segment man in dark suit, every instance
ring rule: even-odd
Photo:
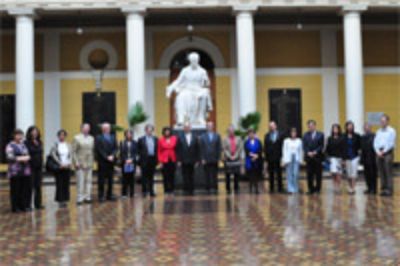
[[[274,193],[275,189],[275,174],[276,174],[278,186],[278,192],[283,193],[284,191],[282,177],[281,163],[282,153],[282,148],[284,136],[278,131],[276,121],[271,121],[269,125],[269,132],[265,135],[264,140],[264,153],[268,168],[270,187],[270,193]]]
[[[178,162],[178,166],[180,166],[182,170],[183,181],[184,187],[184,193],[190,195],[194,195],[194,182],[193,178],[195,165],[199,162],[199,152],[198,141],[196,137],[192,133],[190,124],[185,124],[183,129],[183,133],[178,136],[177,156]]]
[[[313,120],[308,120],[307,125],[309,130],[304,134],[303,139],[303,147],[307,168],[308,194],[310,195],[315,194],[319,194],[321,190],[322,182],[322,163],[323,159],[324,139],[324,134],[316,130],[316,122]]]
[[[200,155],[202,163],[203,164],[206,177],[206,188],[208,192],[212,191],[213,192],[217,192],[218,190],[217,177],[218,179],[218,163],[220,159],[221,155],[221,141],[220,137],[214,130],[214,126],[213,122],[207,122],[207,132],[203,134],[200,138]]]
[[[361,139],[361,163],[364,167],[364,174],[365,180],[367,184],[367,190],[363,193],[368,194],[377,194],[377,175],[376,154],[374,148],[374,144],[375,135],[372,131],[369,123],[364,123],[364,134]]]
[[[142,188],[143,196],[150,194],[151,197],[155,197],[154,186],[154,176],[156,167],[158,162],[157,155],[157,147],[158,139],[153,135],[154,129],[154,125],[147,124],[145,127],[145,136],[141,137],[138,142],[139,159],[139,163],[141,168],[142,176]]]
[[[96,138],[95,144],[96,156],[98,163],[98,197],[100,202],[103,202],[105,200],[104,195],[104,187],[106,179],[108,185],[106,199],[109,200],[115,200],[115,197],[113,195],[113,175],[115,158],[117,151],[117,142],[115,137],[111,133],[111,125],[108,123],[103,123],[101,127],[102,133],[98,136]]]

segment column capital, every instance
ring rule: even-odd
[[[258,5],[252,4],[243,4],[241,5],[237,5],[233,6],[233,11],[235,14],[239,14],[243,12],[248,13],[253,13],[257,11],[258,9]]]
[[[146,6],[142,6],[134,5],[136,6],[131,5],[130,7],[129,5],[121,8],[121,12],[125,13],[126,14],[139,14],[144,15],[146,13],[147,9],[147,7]]]
[[[9,15],[14,16],[32,16],[32,18],[35,14],[35,12],[33,8],[12,8],[7,10]]]
[[[346,5],[342,6],[342,14],[350,13],[355,12],[360,13],[366,11],[368,9],[368,5],[362,4],[348,4],[350,5]]]

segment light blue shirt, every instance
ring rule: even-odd
[[[154,156],[155,154],[155,147],[154,140],[152,136],[146,136],[146,144],[149,157],[150,156]]]
[[[380,152],[381,151],[385,153],[395,148],[396,138],[396,132],[392,127],[388,126],[385,128],[380,128],[376,133],[376,135],[374,141],[374,149],[376,153]]]

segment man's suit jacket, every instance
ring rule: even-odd
[[[241,138],[236,136],[235,137],[235,145],[236,147],[234,155],[233,153],[232,155],[231,142],[229,137],[226,137],[223,139],[222,146],[224,158],[224,161],[232,161],[231,159],[233,156],[233,161],[237,161],[243,159],[244,151],[243,142]]]
[[[280,161],[282,157],[282,149],[284,137],[278,130],[276,133],[277,135],[275,141],[271,140],[272,132],[269,132],[265,135],[264,140],[264,154],[266,161],[271,162],[273,162]]]
[[[182,163],[185,164],[193,164],[199,161],[199,142],[197,136],[196,138],[192,132],[191,136],[191,140],[190,145],[187,141],[186,137],[184,133],[183,133],[178,136],[177,155],[177,160]]]
[[[79,165],[80,167],[87,168],[92,168],[93,166],[94,160],[95,142],[94,138],[90,135],[86,136],[80,133],[74,137],[72,144],[72,157],[74,165],[80,164]]]
[[[148,153],[147,145],[146,140],[146,136],[142,136],[138,141],[138,145],[139,161],[140,166],[143,166],[150,162],[150,163],[154,163],[157,164],[158,160],[157,156],[158,144],[158,138],[154,136],[152,136],[154,144],[154,157],[150,157]]]
[[[107,166],[112,166],[114,162],[110,162],[107,158],[112,155],[115,158],[117,154],[118,148],[116,138],[114,135],[110,135],[110,140],[107,140],[104,135],[100,134],[96,138],[95,144],[96,156],[98,163]]]
[[[324,134],[321,132],[317,131],[316,130],[315,135],[314,139],[312,136],[312,132],[308,131],[310,132],[305,133],[303,137],[303,148],[305,156],[305,160],[307,161],[314,160],[312,159],[321,161],[323,160],[324,140]],[[308,157],[308,152],[314,152],[318,153],[313,157]]]
[[[209,133],[208,132],[203,134],[200,138],[200,154],[201,160],[203,160],[207,163],[218,163],[220,159],[221,155],[221,141],[220,137],[217,133],[213,132],[213,136],[211,142],[209,137]]]

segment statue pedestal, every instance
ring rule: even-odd
[[[197,166],[199,167],[195,167],[194,176],[194,183],[195,193],[204,193],[206,190],[206,181],[204,173],[204,170],[202,165]],[[177,170],[175,176],[175,189],[177,193],[182,193],[183,191],[183,178],[181,170],[181,168],[177,166]],[[203,134],[206,133],[206,129],[204,127],[200,128],[192,128],[192,133],[194,138],[197,138]],[[176,136],[177,135],[183,134],[183,130],[179,128],[174,128],[173,132]]]

